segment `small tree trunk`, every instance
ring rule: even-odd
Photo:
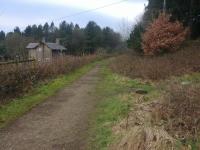
[[[166,13],[166,0],[164,0],[163,5],[163,13]]]
[[[193,18],[193,10],[194,4],[194,0],[190,0],[190,4],[189,15],[188,24],[192,30]]]

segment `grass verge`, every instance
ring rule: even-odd
[[[103,65],[101,72],[103,80],[99,84],[96,91],[95,95],[98,95],[99,103],[97,106],[97,111],[95,115],[94,116],[94,121],[92,124],[92,136],[90,149],[102,150],[106,150],[112,142],[118,139],[118,137],[114,136],[112,132],[112,128],[115,124],[119,123],[119,121],[127,116],[130,110],[132,97],[131,92],[131,90],[137,88],[146,90],[149,92],[153,91],[154,87],[151,85],[146,84],[142,83],[138,80],[132,80],[128,78],[118,75],[112,72],[107,68],[107,64],[103,64],[102,67]]]
[[[53,96],[56,92],[64,87],[69,85],[93,68],[96,63],[91,63],[67,75],[61,76],[49,82],[50,83],[40,85],[34,89],[28,94],[20,98],[14,100],[7,104],[0,106],[0,128],[4,127],[9,123],[25,113],[35,106],[46,100],[48,97]]]

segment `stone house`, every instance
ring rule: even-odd
[[[65,55],[67,50],[64,46],[60,45],[59,41],[57,38],[56,43],[52,43],[46,42],[44,40],[40,42],[36,43],[29,43],[26,48],[28,51],[28,55],[29,59],[34,59],[38,61],[50,61],[54,58],[58,58],[57,57]]]

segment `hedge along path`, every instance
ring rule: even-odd
[[[97,102],[92,92],[95,88],[96,84],[100,81],[100,77],[99,72],[100,67],[97,65],[96,67],[82,77],[77,81],[70,86],[60,91],[54,96],[48,99],[48,100],[34,108],[28,113],[22,117],[17,120],[10,126],[0,130],[0,150],[6,150],[10,149],[21,150],[42,150],[46,149],[51,150],[59,149],[76,150],[85,150],[87,144],[87,140],[86,140],[89,123],[90,114],[94,112],[95,106]]]

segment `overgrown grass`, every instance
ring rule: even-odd
[[[39,85],[28,94],[20,98],[14,100],[7,104],[3,105],[0,106],[0,128],[4,127],[5,126],[9,123],[25,113],[26,112],[35,106],[44,101],[49,97],[53,95],[59,90],[64,87],[71,84],[74,81],[79,78],[84,74],[90,70],[92,68],[93,68],[96,63],[91,63],[67,75],[64,75],[57,78],[53,80],[46,84],[43,84]]]
[[[168,134],[176,140],[180,142],[181,146],[186,147],[193,150],[200,149],[200,117],[199,119],[200,109],[200,96],[199,92],[200,88],[200,58],[199,60],[200,53],[199,49],[200,43],[197,39],[197,41],[188,41],[181,50],[175,53],[171,53],[156,57],[149,57],[132,55],[125,55],[119,56],[114,59],[110,65],[111,68],[114,72],[133,78],[133,79],[140,78],[141,82],[147,83],[152,81],[157,87],[156,89],[160,88],[160,90],[155,90],[150,88],[154,94],[151,96],[146,98],[147,101],[151,100],[153,95],[155,101],[148,103],[151,105],[145,105],[143,100],[141,107],[146,107],[152,111],[147,112],[143,111],[152,117],[152,121],[150,122],[150,126],[153,127],[155,126],[161,128]],[[137,111],[133,111],[132,116],[133,119],[139,117],[134,115]],[[160,94],[159,98],[155,99],[154,95]],[[135,137],[130,140],[130,144],[134,139]],[[148,87],[145,89],[148,90]],[[146,125],[146,122],[143,123]],[[135,126],[133,123],[133,127]]]
[[[111,143],[119,137],[117,137],[113,136],[112,131],[112,127],[122,119],[126,117],[128,114],[130,109],[132,97],[130,95],[130,91],[134,88],[138,88],[146,90],[149,92],[153,91],[154,87],[151,85],[149,85],[142,83],[138,80],[132,80],[128,78],[124,77],[121,76],[111,72],[112,71],[108,69],[106,64],[103,64],[103,67],[101,72],[103,80],[98,86],[96,92],[96,96],[97,94],[100,101],[97,107],[97,112],[94,117],[93,129],[92,133],[93,137],[91,147],[91,149],[100,150],[106,150]],[[123,95],[128,95],[128,98],[124,99],[123,100]]]
[[[160,106],[156,106],[152,112],[158,114],[155,116],[157,116],[155,120],[162,121],[164,122],[163,126],[166,131],[172,136],[178,140],[179,140],[185,145],[190,145],[192,149],[192,150],[196,150],[200,148],[200,120],[199,116],[200,112],[200,92],[199,94],[200,88],[200,74],[198,73],[194,73],[192,74],[188,74],[181,77],[175,77],[171,78],[163,83],[161,83],[165,86],[164,89],[165,91],[163,99]]]
[[[160,80],[169,78],[173,76],[181,76],[184,74],[189,74],[195,72],[200,72],[200,58],[199,60],[200,50],[199,52],[200,42],[198,41],[189,41],[187,46],[186,46],[179,51],[175,52],[176,53],[171,53],[160,56],[149,57],[147,56],[139,56],[130,54],[128,55],[122,55],[114,59],[111,65],[112,70],[123,75],[128,76],[132,78],[138,78],[156,80]]]
[[[189,84],[196,83],[200,83],[200,73],[193,73],[191,74],[187,74],[182,76],[178,78],[176,78],[178,81],[183,83],[187,84],[191,83]]]

